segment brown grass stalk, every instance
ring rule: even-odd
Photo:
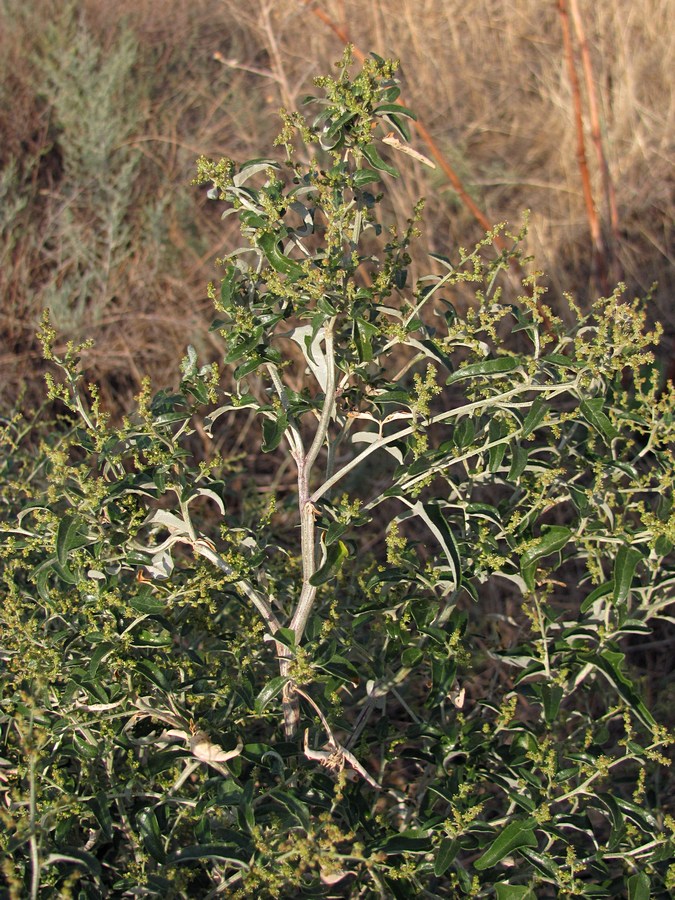
[[[569,20],[567,0],[557,0],[561,24],[564,53],[572,95],[577,142],[577,158],[588,222],[594,249],[594,270],[600,284],[606,289],[606,254],[600,222],[594,200],[585,145],[583,114],[583,106],[579,79],[576,68],[575,54]]]
[[[591,135],[599,166],[608,219],[614,244],[618,241],[619,231],[619,217],[615,190],[603,144],[602,132],[597,92],[593,72],[590,50],[580,9],[577,0],[569,0],[569,9],[578,41],[588,103],[589,120]],[[613,273],[612,280],[616,280],[620,277],[618,273]]]

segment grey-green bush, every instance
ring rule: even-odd
[[[92,385],[82,383],[77,345],[59,354],[47,315],[40,336],[54,371],[47,389],[55,422],[7,419],[3,427],[0,788],[4,888],[8,896],[323,897],[667,897],[675,884],[666,751],[673,739],[643,694],[627,653],[648,646],[673,604],[673,388],[659,385],[642,306],[616,292],[583,314],[570,299],[570,327],[546,309],[536,275],[525,279],[517,306],[501,302],[500,284],[519,248],[495,256],[489,236],[471,252],[457,248],[429,259],[429,274],[412,276],[409,250],[423,212],[418,204],[402,234],[378,218],[382,194],[404,156],[411,111],[399,106],[394,63],[374,57],[353,77],[347,53],[334,77],[320,78],[310,118],[287,113],[277,144],[286,153],[244,162],[199,160],[198,180],[240,225],[244,243],[226,256],[221,285],[211,286],[225,367],[203,366],[190,348],[177,391],[141,392],[134,415],[112,428]],[[469,284],[475,289],[477,308],[460,317],[451,304],[455,288]],[[244,431],[259,438],[260,454],[242,453]]]

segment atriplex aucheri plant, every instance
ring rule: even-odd
[[[59,353],[47,318],[41,332],[46,354],[64,375],[48,385],[63,414],[34,454],[34,429],[17,418],[4,423],[0,784],[4,881],[9,896],[324,897],[666,897],[675,884],[665,751],[672,739],[644,700],[626,658],[667,616],[673,600],[673,396],[658,384],[642,307],[616,292],[582,315],[571,300],[567,325],[545,308],[536,277],[526,278],[517,306],[500,302],[500,286],[519,250],[494,255],[490,235],[471,252],[458,249],[430,261],[435,273],[413,278],[408,269],[421,203],[402,234],[383,225],[381,182],[398,175],[390,157],[408,166],[408,110],[398,105],[394,64],[374,57],[352,78],[347,54],[334,78],[320,78],[315,118],[285,115],[278,142],[286,159],[199,161],[199,179],[239,222],[245,244],[226,256],[221,286],[211,287],[228,373],[201,366],[190,349],[178,391],[143,392],[133,417],[113,428],[78,372],[78,347]],[[474,284],[476,307],[460,318],[450,301],[457,285]],[[241,431],[259,428],[262,454],[241,456]]]

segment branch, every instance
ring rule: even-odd
[[[303,572],[303,586],[290,626],[295,633],[296,641],[300,641],[312,608],[316,594],[316,588],[309,583],[316,570],[315,551],[315,509],[310,497],[310,481],[312,467],[328,434],[328,428],[335,404],[336,368],[333,330],[335,325],[335,319],[330,319],[325,328],[325,354],[327,374],[324,404],[313,442],[302,464],[298,466],[299,497]]]
[[[324,333],[325,339],[326,378],[325,397],[323,409],[312,444],[305,458],[305,477],[308,485],[310,480],[311,470],[321,448],[326,438],[330,421],[333,414],[335,403],[336,374],[335,367],[334,330],[336,319],[332,317],[326,325]]]
[[[239,579],[233,583],[240,590],[250,599],[273,634],[281,627],[280,623],[267,600],[263,597],[246,581]],[[234,571],[217,552],[206,539],[200,538],[193,542],[190,542],[195,552],[209,560],[226,575],[232,576]]]
[[[498,403],[524,392],[540,392],[551,391],[551,397],[577,387],[578,379],[573,381],[561,383],[554,391],[551,385],[540,385],[524,383],[503,393],[464,405],[430,417],[428,421],[429,425],[440,423],[455,417],[468,414],[485,407],[491,407]],[[312,493],[309,499],[312,504],[318,500],[350,471],[360,465],[363,460],[376,451],[383,448],[412,434],[415,429],[413,425],[373,442],[361,453],[349,461],[320,487]]]

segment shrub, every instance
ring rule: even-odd
[[[402,234],[380,222],[381,185],[406,157],[411,111],[399,106],[394,63],[374,57],[352,78],[348,53],[334,78],[319,78],[314,119],[285,113],[278,142],[286,159],[199,161],[198,179],[239,223],[245,244],[225,257],[222,284],[211,287],[228,376],[187,353],[178,390],[141,393],[134,416],[113,428],[79,373],[77,345],[59,354],[48,316],[40,329],[45,352],[62,376],[49,378],[49,399],[63,411],[36,451],[29,425],[12,418],[4,426],[2,725],[3,869],[8,895],[227,897],[666,897],[672,886],[673,819],[667,815],[666,749],[673,740],[647,704],[626,655],[650,636],[673,602],[673,389],[659,387],[642,306],[616,292],[583,314],[570,299],[570,326],[546,309],[536,275],[525,279],[517,306],[501,302],[500,282],[520,250],[494,254],[490,235],[473,250],[432,256],[429,275],[409,272],[421,203]],[[474,285],[476,306],[460,318],[450,302],[456,285]],[[262,455],[242,453],[247,433],[258,434]]]

